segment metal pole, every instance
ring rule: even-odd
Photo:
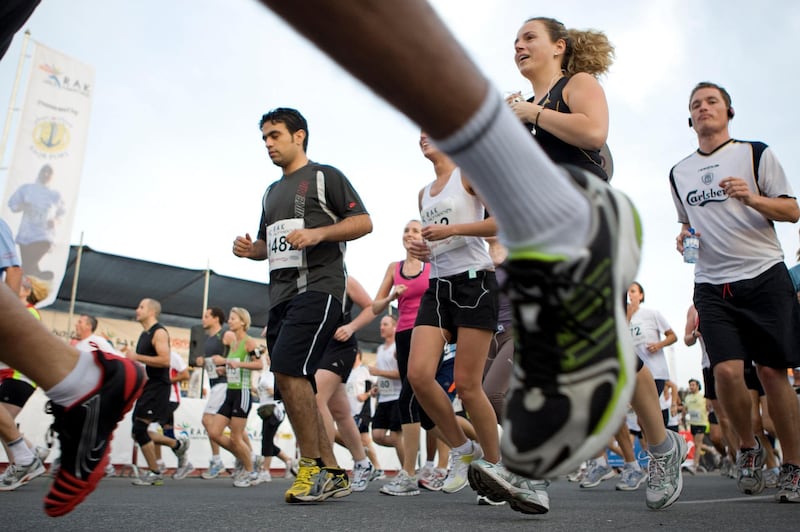
[[[12,91],[7,114],[2,135],[0,138],[0,168],[3,168],[2,163],[4,159],[8,137],[11,126],[12,116],[15,109],[17,94],[22,74],[22,71],[25,59],[25,55],[30,35],[30,30],[25,30],[20,58],[17,66],[16,75]]]
[[[79,276],[82,256],[83,240],[83,232],[81,232],[80,241],[77,253],[76,262],[71,291],[68,321],[68,331],[73,321],[73,317],[77,291],[77,287]]]
[[[201,316],[205,313],[208,303],[209,288],[210,274],[210,260],[207,260],[207,267],[205,273],[204,293],[203,300],[203,308]]]

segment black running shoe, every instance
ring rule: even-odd
[[[97,388],[71,407],[65,408],[50,402],[49,408],[54,417],[53,428],[58,434],[61,448],[60,467],[48,494],[44,500],[45,512],[50,516],[55,517],[69,513],[92,492],[105,474],[105,468],[109,461],[110,443],[117,424],[131,408],[141,393],[145,382],[144,370],[133,361],[95,349],[93,354],[102,371],[102,376]]]
[[[592,211],[590,237],[583,256],[570,260],[533,250],[527,252],[513,251],[505,267],[509,276],[505,289],[512,302],[516,350],[515,366],[509,390],[501,445],[504,464],[511,471],[530,478],[550,478],[572,472],[585,460],[606,446],[625,414],[634,388],[636,359],[626,319],[624,296],[637,271],[641,244],[641,225],[637,212],[626,196],[595,177],[573,167],[566,170],[590,203]]]

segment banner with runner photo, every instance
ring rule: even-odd
[[[2,202],[0,206],[0,216],[10,225],[18,246],[21,265],[26,275],[37,277],[50,286],[49,295],[36,306],[44,307],[55,299],[65,271],[69,252],[72,227],[87,143],[94,78],[94,69],[59,52],[36,43],[36,49],[33,55],[28,83]]]

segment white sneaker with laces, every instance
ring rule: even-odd
[[[614,469],[606,463],[602,464],[596,460],[590,460],[588,464],[586,473],[583,479],[580,483],[580,488],[590,488],[598,486],[602,481],[610,479],[617,475]]]
[[[510,471],[501,464],[495,464],[483,459],[479,459],[470,464],[468,473],[470,486],[480,494],[497,504],[500,500],[508,502],[513,510],[528,514],[543,514],[549,512],[549,496],[547,489],[549,485],[548,481],[525,478]]]
[[[9,465],[0,484],[0,491],[12,491],[29,482],[34,478],[39,476],[45,473],[45,468],[42,462],[38,457],[34,456],[33,460],[30,464],[22,466],[16,463]]]
[[[450,454],[450,466],[449,471],[441,490],[446,493],[456,493],[465,487],[468,482],[468,473],[470,465],[473,461],[480,460],[483,456],[482,450],[478,443],[470,440],[472,447],[471,452],[463,454],[451,449]]]
[[[682,492],[683,482],[681,471],[681,465],[685,459],[688,452],[688,446],[684,437],[668,429],[665,434],[673,441],[673,449],[662,455],[657,455],[649,452],[650,458],[648,466],[648,475],[646,495],[646,504],[650,509],[659,510],[667,508],[677,500]]]
[[[368,462],[366,467],[356,463],[353,469],[353,478],[351,484],[352,491],[360,492],[366,490],[368,484],[371,476],[374,469],[372,464]]]
[[[632,467],[625,466],[622,471],[621,480],[616,484],[615,489],[619,491],[636,491],[647,479],[647,473],[641,469],[635,469]]]
[[[217,478],[221,472],[225,469],[224,465],[221,461],[217,462],[212,460],[209,464],[209,466],[206,471],[202,473],[201,477],[204,479],[210,479]]]

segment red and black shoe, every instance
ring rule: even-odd
[[[60,468],[48,494],[44,500],[45,512],[53,518],[70,512],[92,492],[105,474],[105,468],[109,461],[110,443],[118,423],[131,408],[142,392],[146,379],[144,371],[137,363],[125,358],[95,350],[93,354],[102,371],[101,381],[93,391],[68,409],[50,402],[49,409],[54,417],[53,428],[58,433],[61,451]]]

